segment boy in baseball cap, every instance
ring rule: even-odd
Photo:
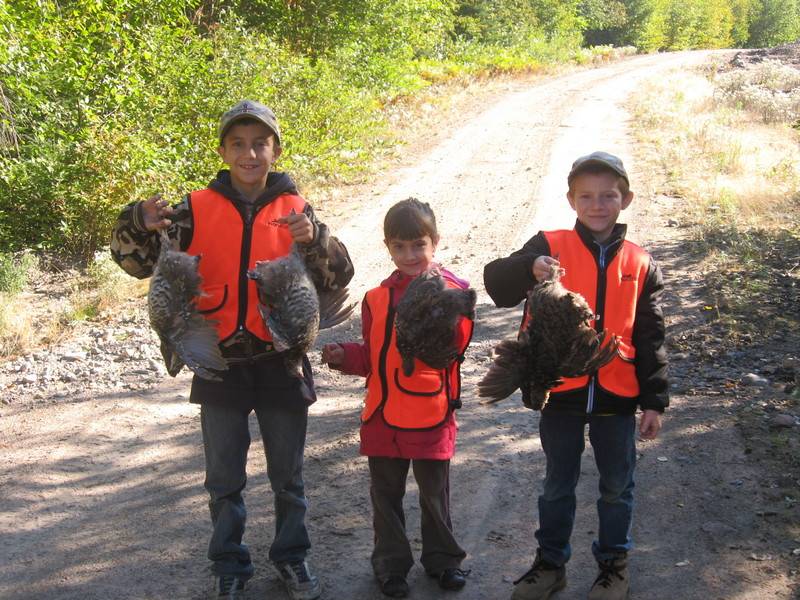
[[[618,340],[618,353],[609,363],[586,377],[565,377],[553,390],[539,420],[540,439],[547,462],[543,491],[538,500],[539,528],[535,534],[539,546],[532,566],[515,584],[512,600],[544,600],[567,585],[565,565],[571,556],[570,538],[575,517],[576,489],[584,443],[584,431],[587,424],[600,479],[601,496],[597,503],[599,529],[591,548],[600,570],[589,595],[589,600],[623,600],[629,597],[628,551],[632,548],[631,530],[635,459],[636,411],[641,410],[638,431],[642,439],[655,439],[661,427],[661,415],[668,404],[664,318],[658,301],[663,288],[661,271],[646,251],[626,239],[626,226],[617,222],[620,212],[629,206],[633,198],[627,173],[620,158],[605,152],[593,152],[574,161],[568,175],[567,200],[578,217],[572,230],[540,231],[515,253],[487,264],[484,271],[485,288],[498,307],[515,307],[537,283],[549,277],[554,266],[560,269],[562,285],[583,295],[596,315],[592,325],[599,331],[606,330]]]
[[[195,301],[199,312],[212,323],[228,368],[214,381],[194,375],[189,401],[200,404],[200,418],[206,463],[205,478],[213,527],[208,553],[217,582],[218,599],[242,599],[246,582],[255,573],[249,551],[243,540],[246,512],[242,493],[246,484],[246,459],[250,442],[248,415],[255,411],[261,433],[275,505],[275,534],[268,554],[293,600],[314,600],[322,594],[320,584],[305,562],[311,544],[305,522],[307,503],[302,472],[308,408],[316,399],[310,363],[304,356],[302,378],[288,372],[260,311],[255,283],[245,275],[258,261],[278,259],[296,248],[321,291],[346,287],[354,272],[347,250],[315,216],[312,207],[300,196],[289,174],[271,171],[282,150],[280,127],[273,111],[257,101],[242,100],[220,117],[218,153],[226,166],[205,189],[193,191],[172,208],[159,195],[129,205],[122,211],[112,235],[112,257],[126,272],[140,278],[151,276],[159,255],[161,231],[165,229],[173,247],[202,258],[197,265],[202,279],[202,293]]]

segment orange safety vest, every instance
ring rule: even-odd
[[[598,286],[604,282],[605,288],[603,314],[597,314],[592,326],[599,330],[605,329],[618,338],[618,354],[597,372],[597,384],[606,391],[619,397],[634,398],[639,395],[639,386],[634,361],[636,352],[632,339],[636,309],[647,275],[650,262],[648,253],[633,243],[624,241],[602,274],[591,250],[585,246],[575,229],[544,232],[553,257],[557,259],[566,272],[560,281],[567,289],[581,294],[596,314],[598,305]],[[590,376],[572,378],[565,378],[563,383],[553,389],[552,393],[565,392],[588,387]]]
[[[414,359],[414,371],[410,377],[405,376],[402,369],[402,360],[396,346],[396,333],[394,322],[393,289],[378,286],[365,295],[372,319],[369,335],[371,371],[367,379],[365,405],[361,416],[362,422],[366,422],[381,409],[385,423],[398,429],[417,430],[436,428],[445,421],[451,409],[459,406],[461,386],[460,362],[472,336],[473,322],[469,319],[462,319],[461,324],[465,342],[459,350],[459,359],[445,369],[434,369],[418,359]],[[454,283],[447,281],[449,287],[458,288]]]
[[[214,323],[221,343],[239,331],[247,331],[268,343],[273,338],[257,309],[258,299],[255,282],[246,277],[246,273],[257,261],[277,259],[288,254],[293,240],[286,226],[278,223],[276,219],[288,215],[293,208],[299,214],[305,209],[306,201],[299,196],[287,193],[279,196],[258,210],[251,224],[246,224],[242,215],[231,201],[219,192],[209,189],[190,193],[189,203],[193,219],[193,234],[187,253],[201,256],[199,267],[204,295],[197,299],[197,308],[205,318]]]

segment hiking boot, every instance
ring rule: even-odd
[[[558,567],[542,559],[540,549],[536,552],[536,557],[532,566],[524,575],[514,582],[515,588],[511,596],[512,600],[547,600],[554,593],[567,587],[565,566]]]
[[[233,600],[241,600],[244,596],[245,581],[239,577],[234,575],[222,575],[217,578],[218,599]]]
[[[625,556],[606,561],[601,561],[598,563],[600,571],[588,595],[588,600],[627,600],[630,596],[630,592],[629,577],[627,565],[627,560]]]
[[[282,563],[275,565],[279,576],[285,585],[290,598],[293,600],[315,600],[321,596],[321,586],[317,577],[311,574],[311,573],[305,560],[292,562]]]
[[[381,592],[388,597],[397,598],[404,598],[408,596],[409,592],[409,587],[405,577],[399,576],[390,576],[380,582]]]

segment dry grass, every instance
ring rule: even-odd
[[[0,293],[0,358],[7,358],[28,353],[43,346],[57,343],[69,337],[75,326],[84,320],[110,317],[123,300],[131,297],[142,296],[146,293],[147,282],[139,281],[128,276],[112,262],[107,253],[98,253],[93,262],[82,272],[36,273],[31,276],[27,285],[19,293]]]
[[[642,89],[632,104],[636,133],[649,160],[663,175],[664,187],[656,192],[684,199],[682,223],[689,226],[689,240],[698,251],[697,259],[706,279],[710,312],[725,324],[733,337],[766,327],[767,331],[798,326],[800,318],[796,300],[800,274],[800,135],[786,123],[765,124],[760,113],[734,108],[722,101],[713,81],[699,73],[679,73],[672,78]]]

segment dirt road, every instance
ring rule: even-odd
[[[515,86],[464,117],[457,127],[408,148],[404,162],[370,187],[361,187],[348,204],[318,212],[349,248],[357,269],[352,293],[357,299],[391,270],[379,233],[383,214],[394,201],[413,195],[434,205],[443,239],[436,257],[479,289],[478,328],[464,367],[465,389],[457,455],[452,466],[452,499],[455,529],[469,556],[464,566],[472,569],[466,589],[454,596],[463,600],[509,598],[513,581],[528,568],[535,548],[536,500],[545,463],[538,442],[538,414],[522,408],[516,397],[489,408],[478,403],[474,386],[487,367],[492,346],[514,334],[520,310],[495,310],[482,290],[482,265],[516,248],[539,229],[571,226],[574,219],[564,198],[565,176],[574,157],[600,148],[618,153],[630,168],[634,189],[646,190],[647,174],[639,170],[626,125],[625,101],[642,80],[702,62],[705,52],[638,57],[600,68],[572,73],[524,87]],[[3,599],[207,598],[213,585],[205,557],[208,526],[198,408],[187,403],[188,375],[183,375],[137,394],[118,390],[42,407],[12,407],[0,417],[0,593]],[[693,395],[678,362],[673,369],[678,386],[660,439],[640,444],[632,562],[633,598],[695,600],[792,599],[790,574],[764,557],[777,555],[775,541],[760,527],[762,496],[757,465],[749,464],[729,413],[732,400],[722,395]],[[381,599],[368,564],[372,538],[366,462],[358,453],[358,416],[363,382],[318,368],[319,400],[310,411],[305,477],[310,504],[309,524],[313,545],[310,561],[322,579],[325,598]],[[690,327],[691,281],[675,259],[678,247],[662,225],[665,219],[643,194],[623,216],[631,225],[630,237],[655,253],[674,289],[666,300],[672,330]],[[266,558],[272,532],[272,502],[256,427],[249,466],[247,540],[258,569],[249,587],[251,598],[284,598]],[[595,573],[589,545],[596,534],[596,478],[590,447],[586,450],[567,589],[554,598],[585,598]],[[441,598],[443,594],[418,565],[410,575],[413,599]],[[410,535],[419,551],[419,511],[414,483],[410,484],[406,504]],[[355,321],[323,336],[320,341],[356,339],[361,325]]]

